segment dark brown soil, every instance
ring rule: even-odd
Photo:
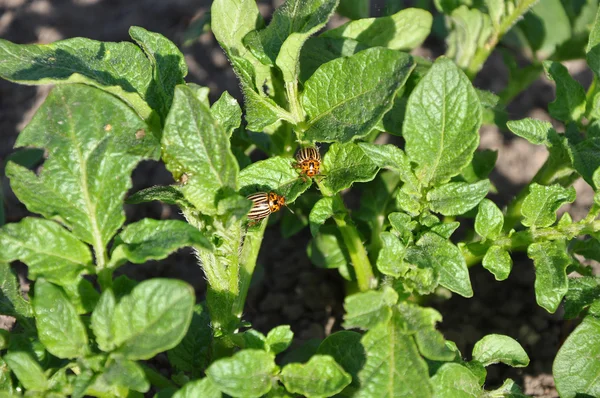
[[[517,256],[511,276],[507,281],[497,283],[489,273],[478,266],[470,271],[476,296],[469,300],[454,296],[448,300],[431,302],[445,316],[440,328],[447,338],[457,343],[465,358],[469,358],[474,343],[485,334],[496,333],[509,335],[521,342],[531,359],[530,367],[517,370],[499,365],[490,367],[487,384],[490,388],[498,386],[506,376],[514,378],[527,394],[539,397],[557,397],[551,374],[552,362],[560,345],[575,325],[562,319],[560,310],[552,316],[536,305],[533,289],[534,275],[532,263],[525,256]],[[259,331],[266,332],[276,325],[290,324],[296,336],[295,344],[315,338],[320,339],[340,328],[345,284],[336,271],[317,269],[308,260],[305,249],[311,235],[306,230],[290,239],[282,238],[277,227],[268,230],[259,258],[259,267],[247,300],[246,317]],[[127,33],[129,26],[138,25],[159,32],[179,44],[188,25],[211,6],[209,0],[137,0],[0,0],[0,37],[19,43],[46,43],[65,38],[80,36],[106,41],[130,40]],[[547,156],[546,150],[500,131],[494,126],[484,126],[481,132],[481,147],[499,150],[498,165],[491,178],[501,193],[494,198],[504,205],[533,176]],[[226,89],[241,101],[238,83],[224,55],[211,34],[207,33],[189,47],[183,49],[190,72],[186,80],[210,87],[213,101]],[[0,166],[11,152],[17,134],[28,122],[49,91],[49,87],[26,87],[0,80]],[[204,278],[190,251],[182,250],[164,261],[125,267],[124,272],[137,279],[160,276],[184,279],[195,287],[199,298],[206,291]],[[545,109],[553,97],[553,86],[542,78],[514,100],[507,109],[510,120],[527,116],[550,119]],[[475,82],[478,87],[497,92],[501,90],[507,79],[500,57],[494,53]],[[173,182],[161,164],[145,162],[134,173],[134,190]],[[145,217],[162,218],[178,218],[177,209],[154,203],[146,206],[129,206],[126,211],[130,221]],[[28,213],[11,192],[6,178],[2,178],[6,209],[7,222],[16,222]],[[582,218],[591,204],[591,190],[584,182],[576,184],[579,199],[569,210],[575,219]],[[587,86],[591,78],[580,62],[573,62],[568,65],[572,73]],[[271,15],[271,1],[259,1],[262,14]],[[421,53],[438,55],[441,44],[433,43],[431,49],[423,48]],[[10,322],[4,318],[0,327],[8,327]],[[374,2],[374,13],[381,9],[378,2]],[[27,281],[23,279],[24,290],[28,289]]]

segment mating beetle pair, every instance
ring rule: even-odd
[[[271,214],[280,210],[282,206],[286,206],[286,201],[285,197],[274,192],[259,192],[246,197],[254,203],[248,215],[248,219],[252,220],[255,223],[265,218]],[[300,148],[295,157],[296,161],[294,167],[300,169],[301,177],[305,182],[307,178],[312,178],[320,173],[321,157],[317,148],[313,147]]]

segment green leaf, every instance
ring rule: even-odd
[[[115,337],[113,323],[113,318],[116,305],[116,299],[112,289],[107,289],[102,292],[102,294],[91,316],[91,328],[94,334],[96,342],[101,351],[109,352],[113,350],[116,345],[114,341]]]
[[[582,141],[571,147],[571,151],[573,159],[573,166],[586,182],[597,189],[599,188],[595,182],[593,177],[594,173],[600,166],[600,158],[599,154],[600,148],[600,138],[591,137]]]
[[[327,176],[321,183],[324,195],[331,196],[344,189],[348,188],[355,182],[366,182],[374,179],[378,171],[378,167],[358,144],[350,143],[340,144],[342,143],[333,143],[323,158],[322,169],[322,173]]]
[[[487,194],[490,188],[490,183],[488,179],[471,184],[460,182],[452,182],[436,187],[427,193],[427,200],[432,211],[440,213],[447,216],[451,216],[463,214],[472,209],[480,203]]]
[[[426,76],[422,78],[409,97],[403,129],[403,136],[406,141],[405,150],[411,160],[418,164],[416,174],[423,185],[438,185],[459,174],[462,169],[470,163],[474,152],[479,142],[478,131],[482,121],[482,112],[477,94],[469,80],[459,68],[449,59],[440,56],[432,66]]]
[[[597,338],[600,334],[600,319],[588,315],[583,321],[570,335],[557,353],[553,366],[553,373],[557,390],[561,397],[567,398],[600,396],[600,363],[597,359],[600,354],[600,342]]]
[[[59,358],[76,358],[84,355],[87,351],[88,338],[84,324],[79,317],[75,308],[68,299],[62,289],[43,279],[39,279],[35,284],[35,294],[33,300],[33,308],[35,313],[39,339],[49,352]]]
[[[104,371],[103,376],[104,380],[110,385],[124,388],[145,393],[149,390],[150,386],[143,369],[135,362],[123,358],[117,357],[114,361],[109,364]]]
[[[451,242],[432,232],[426,232],[422,236],[416,243],[417,247],[409,251],[408,261],[412,262],[415,256],[418,261],[423,261],[429,267],[434,269],[439,275],[439,283],[448,289],[465,297],[472,297],[473,293],[470,280],[467,266],[460,250]]]
[[[537,303],[549,312],[554,313],[568,290],[568,282],[566,274],[567,267],[572,263],[572,258],[567,254],[565,242],[559,241],[534,243],[529,246],[527,252],[528,256],[533,260],[536,272],[535,289]]]
[[[353,279],[348,270],[350,260],[342,238],[336,226],[324,226],[311,242],[307,248],[307,253],[312,263],[318,267],[331,269],[338,268],[343,277],[348,280]]]
[[[277,369],[273,355],[262,350],[246,349],[236,353],[232,357],[220,359],[212,363],[210,367],[205,371],[211,382],[216,385],[218,389],[225,393],[237,398],[248,398],[259,397],[269,392],[272,385],[272,378],[276,375]]]
[[[391,287],[386,287],[381,291],[369,291],[357,293],[347,297],[345,300],[344,305],[346,312],[343,326],[347,329],[354,328],[369,329],[373,328],[379,324],[388,322],[392,315],[391,307],[398,301],[398,295]]]
[[[188,181],[181,189],[186,199],[204,214],[212,215],[217,213],[216,201],[219,191],[237,190],[238,164],[231,151],[229,138],[223,127],[216,123],[207,107],[200,102],[195,95],[193,90],[186,86],[180,85],[175,88],[175,96],[172,107],[166,121],[162,140],[163,158],[167,167],[177,179],[185,172],[188,176]]]
[[[584,277],[578,278],[569,278],[568,290],[565,297],[564,311],[565,309],[564,318],[567,319],[572,319],[577,317],[585,308],[590,306],[596,300],[600,299],[600,278],[596,277]]]
[[[25,318],[33,318],[33,310],[30,302],[25,300],[22,295],[19,282],[15,273],[7,263],[0,261],[0,314],[12,316],[22,319]]]
[[[427,11],[417,8],[406,8],[393,15],[377,18],[367,18],[349,22],[335,29],[324,32],[321,37],[353,39],[370,47],[375,47],[379,46],[397,50],[411,50],[419,46],[430,33],[433,19],[431,14]]]
[[[596,16],[590,32],[589,39],[586,50],[586,59],[589,66],[594,72],[596,76],[600,76],[600,9],[596,12]]]
[[[335,215],[339,212],[344,212],[344,208],[340,206],[341,202],[332,197],[323,197],[317,201],[311,210],[309,217],[309,221],[311,233],[315,238],[318,233],[320,228],[327,220]]]
[[[472,161],[461,171],[461,176],[466,182],[473,183],[487,178],[494,168],[498,157],[498,152],[491,150],[483,150],[474,152]]]
[[[565,188],[558,184],[547,186],[543,186],[533,182],[530,186],[529,193],[525,199],[522,206],[521,212],[524,217],[522,222],[524,226],[535,227],[547,227],[553,224],[556,220],[556,212],[564,203],[572,203],[576,197],[576,192],[573,187]]]
[[[318,37],[312,37],[307,40],[302,47],[300,54],[300,65],[299,80],[303,83],[310,78],[319,67],[324,64],[337,58],[348,57],[368,48],[368,46],[351,39],[325,37],[320,36]]]
[[[216,0],[212,2],[211,13],[211,30],[217,40],[228,54],[240,57],[246,57],[247,50],[243,45],[242,40],[246,34],[256,29],[258,25],[262,23],[262,18],[260,14],[255,0]]]
[[[10,351],[1,357],[17,377],[20,383],[29,391],[37,391],[42,392],[47,390],[50,386],[47,377],[39,363],[36,361],[30,353],[23,351]]]
[[[186,333],[191,321],[195,299],[193,289],[183,281],[156,278],[142,282],[134,288],[130,294],[122,298],[115,307],[112,322],[113,341],[119,352],[129,359],[149,359],[158,353],[174,347],[182,340]]]
[[[487,45],[488,39],[493,32],[492,22],[489,16],[474,8],[468,8],[465,4],[453,10],[449,20],[451,29],[446,39],[447,47],[446,55],[454,59],[457,65],[464,69],[469,67],[474,59],[478,49]]]
[[[127,225],[124,229],[115,239],[113,252],[111,256],[111,263],[116,264],[123,263],[127,260],[136,264],[142,264],[150,260],[158,260],[163,259],[173,252],[183,247],[192,247],[212,250],[212,244],[197,228],[183,221],[177,220],[157,220],[146,218],[138,222]]]
[[[412,171],[411,162],[403,150],[391,144],[383,145],[378,145],[360,142],[358,145],[377,167],[390,169],[398,173],[404,184],[403,188],[408,192],[415,194],[420,194],[420,183]]]
[[[205,398],[221,398],[222,395],[218,388],[207,378],[203,378],[203,379],[191,381],[187,383],[178,391],[171,398],[196,398],[200,397]]]
[[[358,378],[358,373],[363,367],[366,361],[366,353],[361,343],[362,334],[351,331],[340,331],[332,334],[325,338],[319,346],[317,354],[331,356],[346,372],[352,376],[352,382],[348,385],[348,389],[356,389],[360,386],[360,382]],[[345,395],[342,391],[342,395]]]
[[[368,17],[369,13],[370,5],[370,0],[340,0],[340,3],[336,11],[337,13],[350,19],[357,19],[364,18]]]
[[[305,140],[326,142],[337,141],[345,142],[367,135],[388,110],[392,107],[395,94],[405,82],[414,67],[414,63],[409,55],[384,48],[370,48],[349,57],[336,59],[321,66],[305,83],[301,101],[308,117],[307,128],[303,136]],[[330,76],[337,76],[332,80]],[[362,112],[355,112],[358,108]]]
[[[495,239],[501,235],[504,220],[502,212],[495,204],[495,203],[488,199],[484,199],[480,202],[477,215],[475,219],[475,223],[474,227],[476,232],[485,239]]]
[[[402,334],[403,321],[395,314],[390,322],[383,323],[370,330],[362,337],[361,342],[366,353],[366,362],[358,374],[360,387],[353,397],[363,398],[380,397],[391,397],[410,396],[427,398],[432,396],[432,388],[429,382],[429,376],[426,362],[419,354],[415,343],[412,337]]]
[[[241,124],[242,111],[236,99],[231,96],[226,90],[217,101],[213,105],[211,108],[211,112],[214,119],[218,122],[230,138],[234,130],[238,128]]]
[[[188,70],[184,57],[175,44],[160,34],[148,31],[140,27],[133,26],[128,30],[131,37],[143,50],[150,61],[153,71],[153,78],[148,88],[145,98],[149,105],[158,112],[163,121],[172,105],[174,90],[176,85],[184,83],[184,78],[187,74]]]
[[[518,136],[523,138],[535,145],[543,145],[550,146],[548,135],[553,128],[551,122],[528,118],[508,121],[506,124],[510,131]]]
[[[433,396],[437,398],[464,398],[471,397],[476,398],[480,396],[482,391],[477,377],[467,368],[457,363],[444,363],[437,371],[430,380],[434,390]]]
[[[528,13],[524,13],[523,19],[519,22],[518,26],[524,35],[534,53],[538,51],[538,57],[543,59],[552,55],[558,46],[568,40],[571,36],[570,21],[561,0],[545,0],[534,5]],[[522,3],[528,3],[533,4],[537,2],[530,0]]]
[[[146,119],[150,117],[151,110],[145,100],[152,78],[152,66],[141,50],[134,44],[127,42],[114,43],[97,41],[84,38],[73,38],[49,44],[19,45],[0,39],[0,57],[3,61],[0,65],[0,76],[5,79],[24,84],[49,84],[82,83],[100,88],[118,97],[136,111],[141,118]]]
[[[377,258],[377,268],[382,274],[394,277],[399,277],[405,274],[408,269],[408,265],[403,261],[406,253],[406,247],[395,235],[390,232],[383,232],[379,235],[382,242],[382,247]]]
[[[19,136],[16,146],[46,147],[49,155],[39,176],[13,163],[7,165],[6,173],[11,180],[11,186],[18,198],[33,212],[42,214],[47,218],[59,218],[81,240],[94,245],[95,250],[102,250],[124,222],[125,218],[121,201],[131,186],[130,173],[140,160],[157,151],[159,147],[152,135],[144,133],[146,126],[126,105],[109,94],[88,86],[80,85],[56,86],[27,127]]]
[[[175,186],[155,186],[138,191],[128,197],[125,202],[129,204],[136,204],[154,201],[160,201],[167,204],[177,205],[180,207],[193,207],[190,203],[185,200],[184,196],[179,187]]]
[[[584,114],[586,107],[586,96],[583,87],[571,77],[566,67],[557,62],[551,61],[544,61],[543,65],[549,79],[555,81],[556,85],[556,98],[548,107],[550,114],[553,118],[566,122],[572,121],[577,123]]]
[[[266,342],[270,348],[271,352],[278,354],[286,350],[292,342],[293,337],[293,333],[289,325],[281,325],[274,328],[267,334],[266,338]]]
[[[519,398],[527,398],[528,396],[522,393],[521,389],[519,387],[514,381],[510,379],[506,379],[502,385],[498,389],[486,392],[490,395],[488,396],[496,397]]]
[[[337,394],[343,390],[352,380],[351,376],[331,357],[326,355],[313,355],[306,364],[291,363],[283,367],[281,374],[281,380],[288,392],[300,394],[307,397],[316,397],[331,396]]]
[[[33,280],[39,277],[43,277],[53,282],[61,285],[73,282],[83,273],[92,266],[92,256],[88,246],[83,243],[70,232],[54,221],[31,217],[27,217],[18,223],[10,223],[0,229],[0,246],[4,248],[0,256],[0,261],[10,262],[18,259],[29,266],[28,277]]]
[[[0,394],[4,394],[4,396],[10,397],[15,395],[16,393],[15,389],[13,385],[13,379],[11,373],[11,371],[5,361],[0,357]],[[6,347],[2,348],[6,350]]]
[[[513,367],[525,367],[529,365],[530,360],[525,351],[519,343],[509,336],[495,334],[491,334],[485,336],[474,345],[472,355],[474,360],[476,360],[486,367],[493,364],[500,362]]]
[[[185,336],[179,344],[167,352],[169,362],[179,370],[191,373],[192,377],[199,377],[202,373],[209,361],[209,352],[213,337],[209,314],[206,308],[200,304],[195,306],[190,326]]]
[[[286,198],[286,204],[292,203],[313,184],[311,180],[303,181],[298,172],[293,166],[295,162],[293,158],[276,156],[265,160],[253,163],[245,168],[240,172],[239,183],[241,192],[247,195],[258,192],[266,192],[273,191]]]
[[[91,313],[97,305],[100,295],[92,283],[88,279],[79,278],[73,283],[65,284],[64,282],[61,286],[72,304],[76,307],[77,313],[81,315]]]
[[[493,274],[496,280],[501,281],[507,279],[512,269],[512,260],[507,250],[502,247],[494,245],[489,248],[482,261],[482,266]]]

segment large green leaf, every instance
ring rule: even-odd
[[[146,100],[151,107],[156,110],[162,119],[164,120],[171,106],[176,85],[184,83],[184,78],[187,74],[188,70],[184,57],[175,44],[160,34],[148,31],[140,27],[130,27],[129,34],[144,51],[146,55],[149,59],[153,70],[153,79],[147,90],[146,96]]]
[[[209,379],[214,384],[223,392],[237,398],[257,398],[269,392],[272,386],[272,378],[277,371],[277,367],[275,363],[273,354],[261,350],[251,349],[245,349],[228,358],[224,358],[213,362],[206,372]]]
[[[331,357],[326,355],[315,355],[305,364],[291,363],[282,368],[281,379],[287,391],[309,397],[315,397],[332,396],[342,391],[352,380],[351,376]]]
[[[92,266],[92,256],[88,246],[83,243],[71,233],[56,222],[39,218],[28,217],[17,223],[8,224],[0,229],[0,245],[3,249],[0,255],[0,261],[10,262],[18,259],[28,265],[28,278],[34,280],[40,276],[60,285],[74,282],[78,277]]]
[[[73,234],[82,240],[93,245],[96,251],[102,250],[124,222],[123,199],[131,185],[130,174],[140,160],[158,155],[159,145],[152,135],[146,132],[146,124],[126,105],[111,95],[95,88],[83,85],[56,86],[24,131],[20,134],[15,146],[29,146],[45,148],[49,155],[39,176],[28,170],[11,162],[7,165],[6,173],[11,180],[11,187],[17,196],[32,212],[41,214],[48,218],[58,218],[70,228]]]
[[[82,83],[98,87],[115,95],[137,111],[139,116],[146,119],[150,116],[151,110],[144,100],[152,79],[152,66],[138,46],[128,42],[115,43],[109,42],[101,42],[84,38],[74,38],[43,45],[19,45],[0,39],[0,76],[5,79],[25,84],[45,84]]]
[[[346,389],[355,389],[360,386],[360,382],[358,378],[358,374],[365,364],[366,358],[366,353],[361,343],[362,334],[351,331],[339,331],[330,335],[322,341],[318,348],[317,354],[331,356],[347,372],[352,376],[352,382]],[[345,391],[341,395],[346,396]]]
[[[557,354],[553,366],[553,373],[557,389],[561,397],[567,398],[600,396],[600,363],[597,359],[600,355],[600,342],[598,338],[600,334],[600,319],[588,315],[583,321],[571,334],[564,343]]]
[[[576,197],[576,193],[574,187],[566,188],[558,184],[549,186],[545,186],[534,183],[529,187],[529,193],[523,202],[521,212],[524,217],[522,222],[524,226],[537,227],[547,227],[553,224],[556,220],[556,212],[560,206],[566,203],[572,203]]]
[[[188,177],[187,183],[180,188],[187,200],[203,213],[211,215],[217,213],[217,202],[218,194],[237,190],[238,163],[231,151],[229,138],[223,127],[216,123],[209,110],[203,103],[199,101],[191,87],[180,85],[175,88],[175,96],[172,107],[166,121],[162,140],[163,152],[163,159],[168,169],[178,178],[185,173]]]
[[[330,196],[335,194],[344,189],[348,188],[355,182],[365,182],[373,180],[377,174],[378,168],[369,155],[364,150],[361,146],[353,143],[347,143],[343,144],[337,143],[333,143],[323,158],[322,173],[327,176],[322,182],[323,194]]]
[[[405,82],[414,67],[414,63],[409,55],[400,52],[377,47],[365,50],[349,57],[336,59],[321,66],[305,83],[302,99],[302,105],[308,116],[307,128],[303,136],[306,140],[327,142],[334,141],[346,142],[368,134],[377,123],[392,106],[395,94]],[[330,78],[336,76],[335,80]]]
[[[423,185],[442,183],[459,174],[462,169],[470,163],[479,142],[478,131],[482,121],[482,112],[477,93],[464,73],[449,58],[439,57],[427,74],[418,84],[409,97],[403,129],[403,135],[406,141],[406,152],[411,160],[419,165],[416,172]]]
[[[60,358],[76,358],[84,355],[87,351],[88,338],[84,324],[77,314],[76,310],[60,287],[58,287],[40,278],[35,284],[35,295],[33,301],[33,308],[35,313],[39,339],[50,353]]]
[[[419,46],[430,33],[433,19],[429,12],[418,8],[406,8],[393,15],[377,18],[367,18],[349,22],[335,29],[329,30],[323,33],[320,37],[341,38],[353,39],[370,47],[374,47],[379,46],[397,50],[411,50]]]
[[[527,254],[534,262],[536,272],[535,289],[537,303],[549,312],[554,314],[568,290],[568,282],[566,272],[567,267],[571,264],[572,260],[566,250],[566,245],[564,241],[551,241],[531,244],[528,248]]]
[[[182,281],[163,279],[151,279],[141,283],[134,288],[131,293],[120,300],[114,310],[114,315],[111,321],[105,320],[107,324],[111,325],[114,345],[118,346],[117,350],[129,359],[149,359],[158,353],[174,347],[183,339],[191,322],[195,298],[193,290],[190,286]]]

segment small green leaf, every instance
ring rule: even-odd
[[[349,22],[335,29],[324,32],[320,37],[343,38],[353,39],[372,47],[380,46],[396,50],[411,50],[419,46],[430,33],[433,19],[429,12],[418,8],[406,8],[393,15],[377,18],[367,18]]]
[[[463,214],[470,210],[479,204],[487,194],[490,188],[490,183],[488,179],[471,184],[460,182],[451,182],[435,188],[427,193],[427,199],[432,210],[447,216],[451,216]]]
[[[600,363],[597,359],[600,355],[600,342],[598,338],[600,334],[600,319],[588,315],[579,326],[568,337],[556,355],[553,366],[553,373],[559,395],[564,398],[587,397],[600,396]]]
[[[184,337],[191,321],[195,298],[193,290],[190,286],[182,281],[163,279],[152,279],[139,283],[130,294],[122,298],[115,307],[112,322],[112,329],[117,350],[129,359],[148,359],[160,352],[165,351],[177,345]]]
[[[315,355],[305,364],[292,363],[283,367],[281,374],[281,381],[289,392],[300,394],[307,397],[316,397],[331,396],[337,394],[353,381],[351,377],[332,357],[325,355]]]
[[[49,44],[37,45],[18,45],[5,40],[0,40],[0,57],[3,61],[0,65],[0,77],[11,81],[26,84],[51,84],[82,83],[100,88],[116,96],[135,109],[139,116],[145,119],[150,117],[150,108],[144,99],[152,81],[152,66],[141,50],[134,43],[124,42],[117,43],[96,41],[85,38],[73,38]]]
[[[310,37],[304,44],[300,53],[300,65],[299,80],[303,83],[310,78],[319,67],[324,64],[337,58],[348,57],[368,48],[368,46],[351,39],[323,37]]]
[[[400,52],[382,48],[370,48],[349,57],[336,59],[321,66],[305,83],[301,100],[308,117],[307,128],[303,136],[305,140],[326,142],[337,141],[345,142],[367,135],[392,106],[395,94],[405,82],[414,67],[414,63],[409,55]],[[330,79],[334,74],[337,79]],[[361,113],[355,110],[361,108]]]
[[[309,217],[310,230],[313,237],[316,237],[318,233],[321,226],[330,218],[334,216],[337,211],[344,210],[339,208],[338,209],[339,202],[332,197],[323,197],[317,201],[311,210]]]
[[[398,173],[404,184],[403,188],[408,192],[415,194],[420,194],[420,183],[412,171],[409,158],[407,156],[401,149],[393,145],[378,145],[360,142],[358,145],[377,167],[390,169]]]
[[[332,196],[342,190],[348,188],[355,182],[366,182],[374,179],[378,170],[377,166],[359,145],[352,143],[341,144],[336,142],[329,149],[323,158],[322,171],[327,177],[322,181],[323,193],[328,196]]]
[[[242,111],[236,99],[231,96],[226,90],[217,101],[211,106],[211,112],[214,118],[221,126],[230,138],[234,130],[238,128],[241,124]]]
[[[513,367],[527,367],[530,361],[525,351],[517,341],[508,336],[495,334],[485,336],[474,345],[472,355],[474,360],[476,360],[486,367],[493,364],[500,362]]]
[[[277,370],[273,355],[262,350],[246,349],[236,353],[232,357],[220,359],[212,363],[206,371],[207,376],[214,385],[223,392],[237,398],[257,398],[269,392],[272,386],[272,378],[276,374]]]
[[[501,235],[504,219],[502,212],[495,204],[495,203],[488,199],[484,199],[480,202],[477,215],[475,219],[475,223],[474,227],[476,232],[485,239],[494,239]]]
[[[37,326],[40,340],[49,352],[59,358],[76,358],[84,355],[88,349],[88,338],[84,324],[79,317],[75,308],[68,299],[63,291],[58,287],[40,278],[35,284],[35,293],[33,301],[33,308],[35,312]]]
[[[303,181],[298,172],[293,166],[295,162],[293,158],[276,156],[265,160],[253,163],[245,168],[240,172],[239,183],[242,193],[246,195],[262,191],[265,192],[273,191],[286,198],[286,203],[292,203],[304,192],[311,186],[312,180]]]
[[[183,55],[173,42],[169,40],[161,34],[148,31],[140,27],[134,26],[129,29],[129,33],[131,37],[143,50],[150,61],[153,71],[153,78],[147,90],[145,98],[149,105],[158,112],[163,121],[172,105],[174,90],[176,85],[184,83],[184,77],[187,75],[188,69]]]
[[[377,268],[382,274],[394,277],[399,277],[406,273],[408,269],[408,265],[403,261],[406,252],[406,248],[402,242],[393,234],[389,232],[383,232],[379,235],[382,242],[382,247],[377,258]]]
[[[96,342],[102,351],[109,352],[115,349],[113,321],[114,312],[116,305],[116,299],[112,289],[106,289],[102,294],[91,316],[91,328],[94,334]]]
[[[399,212],[393,212],[388,215],[388,217],[390,224],[395,231],[399,233],[401,239],[404,243],[408,243],[412,236],[412,232],[417,226],[417,222],[412,220],[412,218],[407,214]]]
[[[208,363],[209,357],[209,352],[213,337],[209,314],[205,307],[199,304],[194,307],[194,311],[191,323],[185,336],[179,344],[167,352],[169,362],[179,370],[191,373],[192,377],[199,377],[202,373]]]
[[[572,261],[566,250],[565,242],[559,241],[534,243],[529,246],[527,252],[528,256],[533,260],[536,272],[535,289],[537,303],[549,312],[554,313],[568,290],[568,282],[566,274],[566,270]]]
[[[512,260],[508,251],[501,247],[493,245],[489,248],[482,261],[482,266],[493,274],[496,280],[501,281],[507,279],[512,269]]]
[[[185,384],[180,390],[173,394],[172,398],[221,398],[222,394],[221,393],[215,384],[211,382],[209,378],[203,378],[203,379],[191,381]]]
[[[266,343],[269,345],[270,349],[274,354],[278,354],[286,350],[292,342],[293,337],[293,333],[289,325],[281,325],[276,327],[269,332],[266,337]]]
[[[518,136],[523,138],[535,145],[543,145],[550,146],[548,135],[553,128],[551,122],[528,118],[508,121],[506,124],[509,130]]]
[[[577,317],[585,308],[590,306],[596,300],[600,299],[600,278],[596,277],[584,277],[578,278],[569,278],[568,290],[565,296],[565,302],[564,307],[565,313],[564,315],[565,319],[572,319]]]
[[[346,312],[343,326],[347,329],[353,328],[370,329],[381,323],[387,323],[390,319],[392,315],[391,307],[398,301],[398,294],[391,288],[387,287],[380,291],[370,291],[353,294],[345,299],[344,305]]]
[[[361,343],[362,334],[351,331],[340,331],[332,334],[325,338],[319,346],[317,353],[321,355],[327,355],[332,357],[338,364],[342,366],[344,370],[352,376],[352,381],[347,388],[357,388],[361,385],[358,379],[358,373],[363,367],[366,361],[366,353]]]
[[[30,353],[23,351],[10,351],[1,357],[6,363],[22,385],[29,391],[37,391],[41,392],[45,391],[50,387],[48,379],[40,365],[33,357]]]
[[[33,318],[33,310],[30,302],[26,301],[21,294],[20,285],[16,275],[8,263],[0,261],[0,314],[12,316],[22,319]]]
[[[451,242],[432,232],[427,232],[417,241],[416,246],[417,253],[409,251],[408,261],[412,261],[415,254],[419,255],[417,258],[425,262],[427,266],[434,269],[439,275],[439,283],[448,289],[465,297],[472,297],[473,293],[466,263],[461,251]]]
[[[213,118],[208,108],[198,100],[192,89],[184,85],[178,85],[175,90],[175,95],[171,109],[166,120],[162,139],[163,159],[168,169],[177,179],[185,172],[188,176],[188,182],[180,188],[186,199],[204,214],[211,215],[217,213],[217,194],[223,190],[237,190],[238,164],[231,151],[230,144],[227,133]]]
[[[547,227],[553,224],[556,220],[556,212],[564,203],[572,203],[576,197],[576,192],[573,187],[565,188],[558,184],[548,186],[544,186],[534,183],[530,185],[529,195],[525,198],[522,207],[521,212],[524,217],[522,222],[524,226],[535,227]]]
[[[113,252],[111,256],[111,263],[116,264],[122,263],[127,260],[136,264],[142,264],[150,260],[162,260],[175,251],[186,246],[211,250],[213,246],[203,234],[195,227],[183,221],[177,220],[157,220],[146,218],[138,222],[127,225],[124,229],[115,239]]]
[[[144,393],[149,390],[150,386],[143,369],[136,362],[118,357],[106,367],[102,376],[109,385],[116,386]]]
[[[467,368],[457,363],[445,363],[436,372],[431,379],[434,391],[433,395],[437,398],[467,398],[469,397],[476,398],[480,396],[482,392],[478,378]]]
[[[146,133],[147,126],[128,106],[108,93],[85,85],[56,86],[29,124],[19,136],[16,146],[46,147],[49,155],[39,176],[13,163],[7,164],[6,173],[11,180],[11,186],[17,196],[31,212],[42,214],[47,218],[59,218],[78,238],[95,246],[96,251],[105,247],[125,220],[122,200],[131,185],[130,174],[139,161],[148,157],[155,158],[159,150],[159,144],[150,133]]]
[[[182,208],[191,207],[193,206],[185,200],[184,196],[179,187],[175,186],[155,186],[138,191],[128,197],[125,202],[129,204],[136,204],[154,201],[159,201],[168,204],[177,205]]]
[[[571,77],[566,67],[558,62],[550,61],[544,61],[543,63],[547,76],[556,83],[556,97],[555,101],[549,104],[548,108],[551,116],[564,122],[572,121],[577,123],[584,114],[586,107],[586,96],[583,87]]]
[[[406,143],[405,150],[411,160],[419,165],[416,172],[423,185],[438,184],[448,181],[452,177],[459,174],[462,169],[470,163],[474,152],[479,142],[478,130],[482,122],[482,111],[477,94],[469,80],[459,68],[449,58],[439,57],[425,77],[421,79],[409,97],[407,105],[403,133]]]
[[[470,66],[477,52],[478,48],[484,47],[493,31],[492,24],[490,17],[475,8],[468,8],[465,4],[452,11],[450,15],[450,31],[446,39],[447,47],[446,55],[454,59],[458,66],[464,69]]]

